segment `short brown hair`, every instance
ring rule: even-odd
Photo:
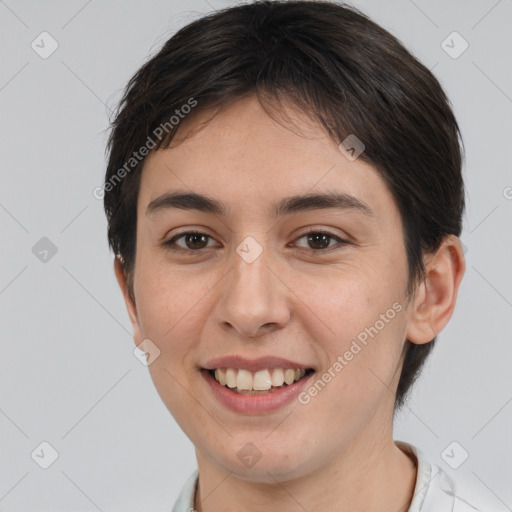
[[[436,250],[448,234],[460,235],[464,205],[464,188],[462,176],[463,143],[450,103],[437,79],[392,35],[355,8],[326,1],[294,1],[272,0],[240,5],[212,13],[188,24],[165,43],[161,50],[140,68],[128,83],[114,116],[107,146],[109,157],[105,180],[104,206],[108,221],[108,238],[110,246],[123,263],[132,296],[135,261],[137,202],[143,160],[132,162],[133,170],[125,166],[136,150],[148,143],[159,127],[169,123],[170,116],[193,99],[197,105],[194,112],[213,107],[219,111],[244,95],[256,93],[263,108],[273,102],[290,101],[319,122],[337,145],[352,133],[365,144],[365,149],[360,158],[374,166],[385,181],[398,207],[404,226],[404,241],[408,262],[408,297],[425,275],[422,254]],[[401,408],[436,340],[419,345],[406,341],[406,353],[395,400],[395,410]],[[151,151],[167,147],[177,131],[171,128],[153,144]],[[122,180],[115,181],[123,167]]]

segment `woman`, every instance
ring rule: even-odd
[[[133,326],[135,344],[145,352],[151,376],[165,405],[195,446],[198,470],[189,477],[175,505],[174,512],[336,510],[433,512],[477,510],[458,495],[453,482],[416,447],[393,439],[393,416],[404,402],[439,334],[452,315],[465,266],[459,235],[464,207],[461,136],[449,102],[436,78],[390,34],[353,8],[327,2],[265,1],[226,9],[194,21],[174,35],[130,80],[112,125],[104,201],[117,276]]]

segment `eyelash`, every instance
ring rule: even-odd
[[[314,253],[324,254],[339,250],[343,248],[343,246],[351,244],[347,241],[334,234],[324,230],[312,229],[300,235],[297,239],[298,240],[309,235],[318,234],[326,235],[330,238],[338,241],[338,246],[334,246],[330,248],[322,249],[307,249],[305,250]],[[185,249],[176,245],[176,241],[187,235],[195,234],[199,235],[203,235],[211,239],[211,236],[203,232],[195,230],[190,230],[174,236],[162,244],[165,248],[175,252],[198,253],[204,249],[193,250],[191,249]],[[300,249],[298,252],[302,252]]]

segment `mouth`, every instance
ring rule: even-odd
[[[250,395],[265,395],[273,393],[291,386],[304,379],[306,379],[315,371],[311,368],[271,368],[261,369],[257,371],[250,371],[242,368],[222,367],[223,368],[207,369],[203,368],[202,371],[205,372],[221,386],[237,394]]]

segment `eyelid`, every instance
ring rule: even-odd
[[[213,236],[210,235],[204,231],[199,230],[194,228],[190,228],[182,232],[175,234],[170,238],[161,242],[164,248],[177,252],[198,253],[202,252],[204,249],[197,250],[185,249],[176,245],[176,241],[186,235],[193,234],[203,235],[207,237],[212,240],[214,240]]]
[[[308,228],[308,230],[297,235],[294,239],[294,241],[300,240],[308,235],[313,234],[324,234],[338,242],[334,245],[324,249],[318,249],[318,250],[306,248],[299,248],[298,252],[302,252],[306,251],[310,254],[317,255],[321,256],[333,252],[340,250],[345,246],[351,244],[349,240],[338,235],[329,230],[330,229],[311,227],[313,228]]]
[[[311,255],[319,256],[340,250],[346,246],[352,244],[348,237],[342,237],[325,228],[317,227],[310,227],[305,231],[301,232],[294,237],[294,242],[303,238],[311,234],[324,234],[338,242],[334,246],[323,249],[310,249],[305,247],[301,247],[295,250],[295,252],[303,253],[306,252]],[[203,235],[212,240],[216,240],[206,232],[195,228],[189,228],[174,235],[169,239],[163,242],[162,245],[167,249],[176,252],[188,253],[189,254],[199,254],[209,247],[206,247],[201,249],[195,250],[179,247],[175,242],[186,235],[193,234]]]

